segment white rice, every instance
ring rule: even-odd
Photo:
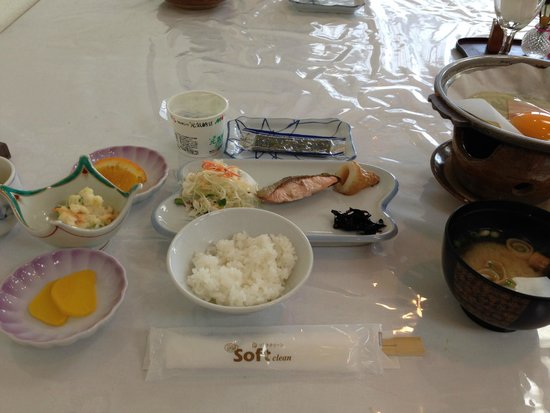
[[[244,232],[240,232],[233,235],[231,239],[220,240],[208,248],[206,252],[195,252],[192,261],[193,265],[192,272],[187,278],[188,284],[195,294],[207,301],[226,306],[249,306],[264,303],[275,299],[283,293],[286,282],[297,260],[295,249],[290,240],[284,235],[263,234],[256,237],[250,237]]]

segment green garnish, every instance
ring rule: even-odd
[[[174,203],[177,205],[184,205],[184,202],[182,198],[175,198]]]
[[[511,279],[506,279],[503,283],[502,285],[507,287],[510,288],[515,288],[517,285],[515,281]]]
[[[222,207],[223,208],[227,204],[227,200],[224,198],[217,201],[218,206]]]

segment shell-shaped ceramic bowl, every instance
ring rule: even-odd
[[[70,248],[85,247],[102,248],[120,228],[130,210],[133,201],[141,184],[134,186],[128,193],[118,189],[100,174],[93,166],[89,156],[83,154],[80,158],[76,168],[65,178],[50,186],[35,190],[23,190],[3,185],[0,185],[0,195],[7,199],[18,220],[29,233],[45,242],[58,247]],[[57,220],[54,208],[68,199],[69,195],[77,194],[85,187],[91,188],[95,194],[102,197],[105,205],[112,206],[118,215],[109,225],[96,229],[84,229],[69,225]]]
[[[147,176],[147,180],[137,192],[134,203],[137,203],[147,199],[151,196],[163,185],[167,178],[169,170],[166,160],[161,154],[149,148],[136,146],[112,146],[95,151],[89,154],[90,160],[94,163],[101,159],[112,157],[118,157],[127,159],[139,165],[145,172]]]
[[[63,249],[47,253],[37,257],[21,266],[5,279],[0,288],[0,329],[13,340],[21,344],[44,348],[71,344],[94,333],[111,318],[123,300],[127,287],[127,280],[125,270],[115,258],[102,251],[91,249]],[[45,324],[31,316],[27,308],[30,302],[47,283],[77,271],[88,269],[95,271],[96,281],[97,309],[87,317],[70,317],[64,325],[55,327]]]

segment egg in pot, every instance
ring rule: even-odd
[[[550,114],[539,112],[529,112],[520,114],[510,119],[510,122],[523,134],[529,137],[544,140],[550,140]]]

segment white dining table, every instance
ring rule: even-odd
[[[487,36],[494,14],[492,0],[369,0],[351,14],[298,9],[287,0],[226,0],[215,9],[195,11],[180,9],[159,0],[40,0],[0,34],[0,141],[7,143],[24,189],[42,188],[66,176],[80,155],[113,145],[146,146],[164,155],[170,169],[168,180],[152,197],[133,206],[122,228],[103,250],[123,264],[129,281],[125,298],[111,320],[91,336],[66,346],[41,349],[17,343],[0,334],[0,412],[336,412],[546,412],[550,410],[550,328],[500,333],[481,328],[466,316],[446,285],[440,260],[445,221],[462,203],[445,190],[432,175],[429,161],[436,147],[452,138],[452,124],[434,111],[428,100],[440,69],[463,56],[454,47],[459,38]],[[385,169],[396,177],[400,188],[386,208],[399,229],[396,237],[367,245],[313,246],[314,266],[308,282],[288,300],[264,311],[245,315],[222,314],[199,307],[183,297],[169,277],[165,259],[172,237],[159,233],[150,222],[153,209],[178,189],[176,172],[190,160],[177,149],[170,125],[158,115],[161,104],[168,96],[191,89],[213,90],[229,98],[227,121],[241,116],[277,118],[338,118],[350,124],[359,162]],[[355,324],[380,324],[383,337],[421,337],[424,355],[387,357],[382,374],[330,376],[314,369],[308,375],[260,377],[253,374],[182,376],[149,381],[144,367],[150,328],[197,328]],[[20,265],[56,248],[30,236],[19,223],[0,240],[0,279],[5,279]]]

